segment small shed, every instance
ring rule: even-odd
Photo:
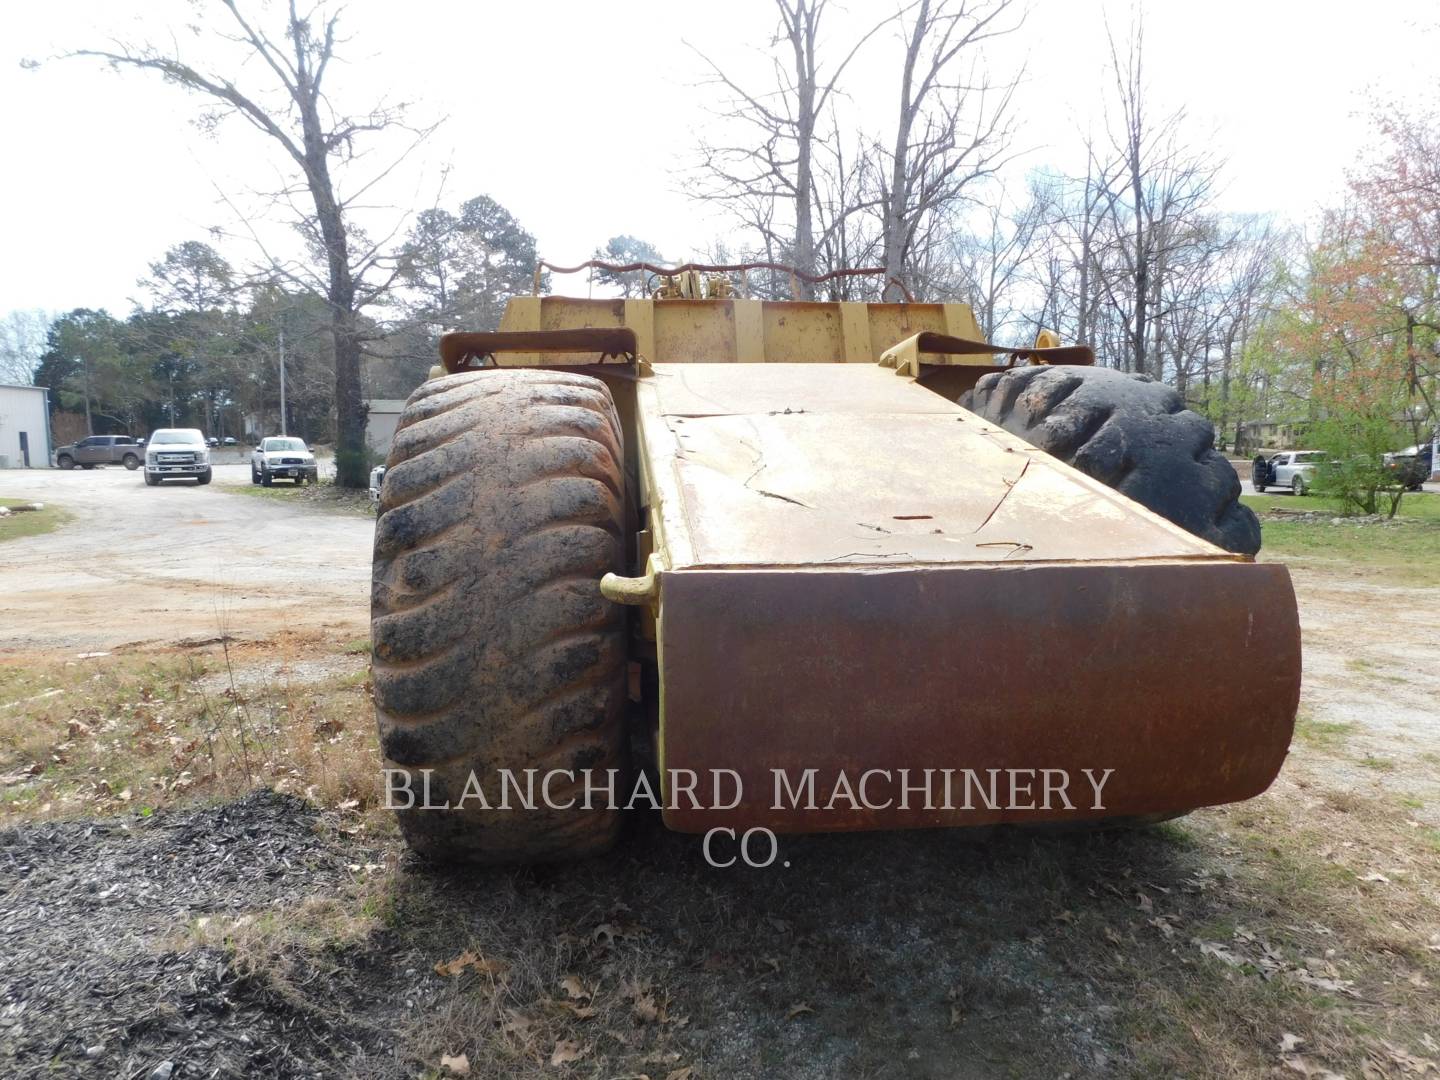
[[[366,432],[365,437],[367,446],[382,461],[388,455],[400,417],[406,402],[401,399],[370,399],[365,402],[368,408]]]
[[[49,420],[48,388],[35,386],[0,384],[0,468],[48,468],[51,464],[52,445]]]

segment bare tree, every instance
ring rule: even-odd
[[[1127,344],[1126,369],[1148,374],[1151,340],[1164,329],[1154,310],[1165,288],[1164,277],[1176,251],[1194,237],[1189,223],[1209,207],[1219,163],[1206,152],[1192,149],[1181,140],[1185,111],[1178,110],[1157,121],[1151,119],[1143,70],[1144,48],[1143,23],[1134,23],[1123,55],[1107,27],[1115,85],[1117,113],[1111,115],[1109,131],[1114,157],[1099,167],[1113,256],[1119,265],[1098,280],[1107,300],[1123,324]]]
[[[434,127],[418,130],[405,126],[406,105],[378,103],[365,112],[349,113],[338,109],[323,90],[325,77],[337,53],[339,12],[318,6],[301,15],[290,0],[283,32],[274,37],[249,19],[236,0],[216,0],[224,13],[204,29],[212,40],[240,48],[264,76],[243,89],[233,76],[189,63],[176,43],[168,50],[149,44],[78,50],[70,55],[102,59],[114,66],[154,71],[174,84],[210,100],[216,108],[205,118],[212,124],[232,115],[243,119],[278,146],[301,182],[274,195],[275,202],[291,208],[323,271],[303,280],[307,272],[272,257],[271,270],[308,288],[316,277],[329,306],[334,353],[338,483],[361,488],[368,482],[364,438],[366,417],[361,395],[360,364],[364,334],[357,317],[364,307],[380,298],[394,282],[398,265],[386,248],[394,233],[372,243],[350,219],[361,198],[383,180]],[[335,175],[357,159],[357,143],[363,136],[402,127],[413,136],[405,150],[342,194]],[[297,206],[292,196],[306,192],[310,206]]]
[[[888,15],[858,39],[832,69],[825,70],[820,54],[821,27],[829,0],[775,0],[781,22],[771,43],[774,84],[764,89],[745,88],[704,53],[698,53],[711,68],[711,81],[729,93],[730,100],[718,116],[736,138],[720,143],[701,143],[699,171],[706,182],[698,196],[726,204],[744,226],[760,235],[767,260],[785,256],[801,272],[813,275],[816,263],[816,144],[834,137],[825,119],[842,74],[866,42],[895,16]],[[843,215],[832,212],[819,245],[823,247],[853,209]],[[813,287],[802,279],[796,282],[803,299],[813,298]],[[776,214],[776,203],[789,203],[794,216]]]
[[[1043,180],[1030,186],[1025,202],[1017,204],[1008,198],[1003,185],[995,185],[985,207],[979,211],[976,230],[953,230],[948,243],[952,280],[939,279],[927,293],[968,297],[980,329],[986,340],[997,340],[996,335],[1018,322],[1027,322],[1022,312],[1033,275],[1032,266],[1045,235],[1045,227],[1051,214],[1052,189]]]
[[[47,336],[56,316],[38,309],[13,310],[0,319],[0,383],[28,385],[32,382],[35,370],[47,346]]]
[[[882,187],[877,200],[880,207],[887,295],[899,300],[912,261],[924,252],[927,226],[937,238],[940,231],[933,229],[936,216],[953,209],[976,182],[993,175],[1006,159],[1013,128],[1009,107],[1020,75],[1006,83],[993,84],[979,62],[979,45],[990,38],[1012,31],[1019,25],[1001,23],[1012,0],[922,0],[899,16],[905,46],[896,130],[890,148],[878,148]]]

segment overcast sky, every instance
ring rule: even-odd
[[[717,91],[699,84],[704,66],[690,46],[743,73],[756,73],[775,24],[770,1],[603,3],[598,0],[351,1],[342,22],[351,36],[333,87],[337,99],[365,105],[376,92],[411,101],[415,120],[447,118],[424,152],[383,189],[382,203],[406,209],[432,204],[448,163],[442,198],[448,206],[482,192],[497,198],[537,237],[543,257],[578,262],[617,232],[639,235],[676,260],[697,253],[726,231],[726,223],[686,197],[684,172]],[[273,188],[278,160],[267,140],[235,121],[210,138],[193,126],[197,101],[141,72],[117,74],[85,60],[50,61],[29,72],[19,63],[109,39],[199,42],[184,29],[207,7],[176,0],[39,0],[6,3],[0,16],[0,113],[7,162],[0,172],[4,259],[0,259],[0,309],[102,307],[125,314],[149,263],[178,241],[207,238],[211,226],[235,228],[236,212],[218,193],[232,193],[253,214],[243,192]],[[1346,171],[1372,139],[1368,119],[1376,106],[1434,101],[1425,64],[1436,48],[1440,9],[1434,0],[1369,0],[1364,4],[1295,0],[1152,0],[1144,4],[1147,73],[1157,112],[1185,106],[1190,135],[1227,159],[1222,209],[1272,212],[1300,222],[1342,194]],[[1122,34],[1131,19],[1130,2],[1032,0],[1023,28],[991,49],[987,62],[1000,76],[1025,64],[1027,75],[1017,102],[1023,155],[1008,175],[1019,186],[1030,167],[1083,168],[1083,132],[1100,127],[1108,76],[1103,18]],[[844,82],[861,125],[881,131],[895,108],[897,43],[883,33],[855,60]],[[895,7],[895,0],[850,0],[833,16],[829,39],[843,51],[857,33]],[[255,254],[238,235],[219,246],[237,263]],[[396,212],[379,210],[368,224],[383,229]]]

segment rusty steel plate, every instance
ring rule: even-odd
[[[1252,797],[1267,788],[1286,757],[1299,695],[1300,637],[1293,593],[1286,568],[1242,561],[1146,563],[781,570],[686,570],[664,575],[659,637],[663,682],[662,773],[688,769],[701,777],[701,809],[682,797],[663,812],[669,828],[699,832],[715,826],[801,831],[983,825],[1164,814]],[[937,786],[930,810],[912,793],[908,807],[858,808],[832,798],[840,773],[853,786],[869,770],[890,771],[891,781],[871,776],[867,802],[895,798],[901,768],[916,786],[926,769],[954,771],[953,808],[945,809]],[[1006,785],[1033,769],[1030,803],[1048,769],[1065,771],[1074,780],[1067,810],[1052,789],[1050,809],[1016,809]],[[805,769],[814,769],[817,809],[774,803],[776,769],[803,795]],[[744,797],[735,808],[716,809],[708,793],[716,770],[734,770]],[[1103,809],[1084,801],[1086,768],[1102,783]],[[991,770],[1002,770],[1000,808],[987,806]],[[966,769],[981,781],[965,810],[959,796]]]

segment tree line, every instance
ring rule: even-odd
[[[1223,213],[1218,204],[1226,168],[1183,110],[1161,108],[1148,90],[1144,23],[1108,27],[1102,123],[1071,147],[1078,169],[1036,168],[1019,181],[1012,166],[1025,127],[1014,109],[1022,71],[994,67],[994,40],[1023,31],[1013,0],[909,0],[847,36],[827,0],[775,0],[765,78],[741,77],[726,58],[696,53],[715,107],[683,179],[687,192],[723,211],[729,228],[702,259],[783,262],[811,275],[871,265],[883,273],[827,281],[817,295],[840,300],[954,299],[969,300],[988,339],[1024,344],[1042,327],[1094,346],[1102,363],[1172,383],[1237,446],[1255,420],[1298,419],[1315,425],[1364,397],[1378,441],[1435,426],[1434,226],[1440,211],[1432,117],[1382,119],[1383,149],[1356,174],[1348,204],[1329,213],[1314,236],[1264,215]],[[299,257],[267,251],[240,269],[202,242],[179,244],[149,268],[153,305],[121,319],[81,309],[48,324],[38,371],[74,414],[133,428],[175,415],[202,425],[275,424],[282,331],[295,395],[288,417],[305,437],[336,441],[341,483],[364,482],[364,397],[406,396],[431,364],[436,336],[449,329],[495,327],[506,298],[536,284],[535,238],[486,195],[398,216],[384,232],[359,215],[368,193],[435,130],[405,106],[377,102],[348,111],[328,99],[325,78],[341,44],[338,9],[288,10],[273,29],[261,25],[234,0],[217,0],[196,28],[209,38],[211,65],[193,64],[178,44],[126,43],[73,55],[159,75],[205,101],[210,122],[236,117],[265,136],[289,174],[287,188],[271,194],[305,242]],[[888,121],[869,131],[851,89],[860,69],[889,79]],[[818,292],[802,278],[757,272],[745,281],[753,296],[808,299]],[[654,244],[624,232],[594,253],[616,261],[662,261]],[[36,346],[31,323],[0,324],[0,360]],[[645,275],[596,273],[595,285],[627,296],[646,292]]]

